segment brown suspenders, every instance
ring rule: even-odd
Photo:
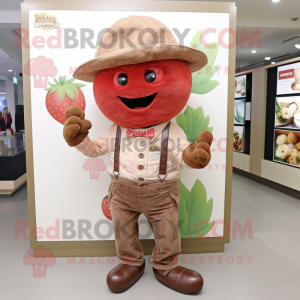
[[[114,170],[113,172],[116,177],[120,176],[119,175],[119,164],[120,152],[121,134],[121,130],[120,126],[117,126],[116,138],[114,152]]]
[[[170,126],[170,122],[169,122],[162,132],[161,143],[161,150],[160,159],[159,172],[158,176],[162,182],[167,176],[167,171],[166,173],[167,165],[168,146],[169,130]]]
[[[169,132],[170,126],[170,122],[169,122],[162,132],[161,143],[160,163],[159,168],[159,172],[158,176],[162,182],[167,176],[167,171],[166,173],[167,165],[168,145]],[[120,176],[119,175],[119,166],[120,152],[121,134],[121,130],[120,126],[117,126],[116,138],[114,152],[114,170],[113,172],[116,177]]]

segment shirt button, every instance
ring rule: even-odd
[[[140,153],[139,156],[140,159],[143,159],[144,158],[144,154],[142,153]]]
[[[143,165],[139,165],[138,168],[139,170],[143,170],[144,168],[144,166]]]
[[[139,144],[140,146],[144,146],[145,144],[145,142],[144,141],[140,141]]]
[[[138,181],[144,181],[144,178],[140,177],[139,179],[138,177]]]

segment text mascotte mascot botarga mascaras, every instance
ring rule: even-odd
[[[163,24],[154,18],[142,16],[131,16],[115,22],[103,35],[96,51],[95,58],[79,66],[74,74],[74,78],[93,83],[94,96],[100,111],[114,123],[101,135],[92,139],[87,134],[92,125],[80,108],[74,106],[66,110],[67,121],[64,127],[64,137],[69,146],[75,147],[90,158],[106,154],[110,157],[108,171],[111,177],[111,182],[108,193],[108,199],[111,210],[117,253],[121,263],[109,272],[107,279],[108,287],[115,292],[125,291],[135,283],[144,273],[145,263],[143,252],[139,239],[138,220],[141,214],[145,215],[149,223],[156,242],[152,255],[153,272],[159,282],[170,288],[183,293],[197,293],[203,288],[203,278],[199,273],[178,265],[178,256],[181,250],[181,242],[178,217],[180,198],[178,183],[183,167],[198,169],[206,167],[211,159],[210,146],[214,137],[209,131],[200,132],[197,141],[190,144],[183,130],[170,120],[181,112],[189,98],[192,85],[191,72],[202,69],[207,63],[206,55],[198,50],[178,44],[170,30]]]

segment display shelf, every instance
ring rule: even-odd
[[[7,196],[8,195],[12,196],[13,194],[27,182],[27,176],[28,175],[24,174],[15,180],[1,180],[0,183],[0,196],[3,195]]]
[[[300,191],[299,169],[295,168],[292,168],[289,166],[267,160],[262,160],[261,175],[261,177],[265,178],[272,181],[288,187],[294,189],[298,191]]]
[[[0,177],[0,195],[11,195],[17,191],[22,185],[26,183],[27,179],[26,172],[26,159],[25,146],[23,138],[23,135],[18,135],[16,136],[2,136],[0,142],[0,164],[1,168]]]

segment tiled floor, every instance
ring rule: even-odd
[[[252,220],[253,230],[253,239],[245,238],[232,239],[231,243],[227,245],[225,253],[221,253],[198,255],[182,255],[180,259],[181,263],[200,272],[203,276],[205,281],[204,289],[196,297],[205,300],[233,300],[300,299],[300,201],[242,177],[234,174],[233,179],[232,220],[238,220],[243,227],[247,220]],[[102,264],[97,262],[90,264],[87,258],[84,263],[69,264],[67,258],[57,258],[55,266],[47,268],[46,278],[33,277],[33,271],[32,266],[24,264],[23,259],[29,249],[29,241],[23,238],[15,239],[14,228],[16,219],[28,220],[26,186],[12,198],[0,198],[0,300],[18,299],[23,300],[33,300],[106,299],[179,299],[195,297],[180,294],[166,288],[156,281],[152,272],[150,264],[147,264],[145,273],[138,283],[121,295],[114,294],[109,291],[105,281],[106,275],[113,266],[117,265],[117,260],[111,264],[105,258],[101,260]],[[199,256],[204,256],[204,264],[199,264]]]

